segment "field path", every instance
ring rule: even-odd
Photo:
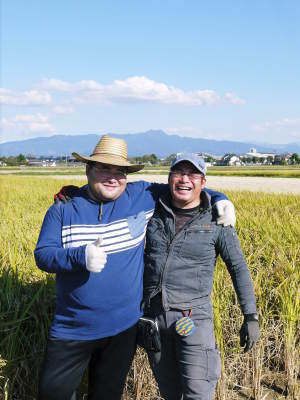
[[[239,191],[265,192],[268,193],[283,193],[300,194],[300,179],[296,178],[286,178],[264,177],[248,177],[226,176],[207,176],[207,184],[208,188],[217,189]],[[161,183],[167,183],[167,175],[135,174],[134,175],[128,174],[128,182],[142,180]],[[54,179],[73,180],[85,180],[85,175],[46,175],[45,179],[50,178]],[[0,175],[7,175],[14,174],[20,170],[0,170]],[[40,179],[43,175],[40,174],[35,176]],[[25,175],[24,176],[33,177],[36,175]]]
[[[245,177],[225,176],[207,176],[207,187],[214,189],[240,191],[265,192],[268,193],[283,193],[300,194],[300,179],[294,178]],[[134,175],[128,174],[128,181],[130,182],[140,180],[145,180],[145,181],[161,183],[167,183],[167,175],[160,175],[140,174]],[[78,180],[87,181],[83,175],[47,175],[44,179],[50,178],[54,179],[73,180]],[[41,178],[41,175],[37,175],[36,178]],[[27,177],[33,177],[33,175]]]
[[[259,192],[257,191],[272,193],[287,193],[300,194],[300,179],[294,178],[279,178],[257,177],[213,176],[207,176],[207,187],[214,189],[218,189],[238,191],[248,191]],[[128,175],[128,181],[142,180],[149,181],[153,181],[161,183],[167,183],[167,175]]]

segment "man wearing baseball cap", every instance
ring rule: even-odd
[[[147,224],[154,211],[155,205],[159,196],[168,190],[168,185],[153,184],[141,181],[127,184],[126,176],[143,168],[143,165],[135,165],[128,162],[126,141],[104,135],[89,157],[73,153],[74,157],[86,163],[86,172],[88,184],[78,189],[71,201],[64,204],[60,202],[51,206],[46,214],[35,251],[35,257],[38,267],[47,272],[56,274],[56,309],[49,336],[45,357],[40,376],[39,400],[69,400],[79,384],[86,368],[89,366],[88,380],[89,384],[88,400],[100,399],[121,400],[124,383],[136,349],[136,324],[141,316],[144,241]],[[211,191],[212,198],[217,202],[222,223],[234,223],[233,205],[220,193]],[[229,221],[222,220],[228,216],[225,209],[229,210]]]
[[[145,317],[156,320],[160,331],[161,343],[161,351],[148,350],[148,357],[162,396],[166,400],[213,400],[215,387],[221,371],[221,365],[219,353],[215,343],[213,324],[213,314],[210,296],[213,284],[213,274],[218,254],[222,257],[230,274],[244,317],[244,321],[240,333],[240,340],[245,352],[251,349],[260,336],[254,293],[250,276],[235,230],[232,226],[217,225],[215,212],[211,205],[211,197],[204,189],[206,182],[206,167],[203,159],[196,154],[183,153],[177,155],[173,161],[169,175],[169,192],[161,195],[153,216],[149,222],[146,237],[144,280],[144,291]]]

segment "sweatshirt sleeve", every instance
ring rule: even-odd
[[[217,242],[217,250],[225,263],[230,274],[243,314],[249,314],[256,313],[256,302],[252,283],[249,270],[244,257],[235,229],[229,225],[225,227],[220,227],[220,233]]]
[[[41,270],[52,273],[63,272],[68,272],[84,270],[86,269],[85,256],[85,251],[86,245],[72,248],[64,248],[62,245],[61,233],[62,227],[62,219],[61,210],[64,205],[62,204],[53,204],[48,210],[45,216],[41,229],[38,241],[34,253],[36,264]]]
[[[214,206],[216,202],[218,202],[220,200],[228,200],[228,197],[226,195],[221,192],[215,191],[211,189],[206,188],[202,189],[209,194],[211,198],[211,205]]]

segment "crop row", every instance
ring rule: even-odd
[[[236,399],[242,394],[247,398],[262,399],[268,390],[296,400],[298,394],[299,356],[298,352],[300,303],[299,289],[300,267],[300,196],[288,195],[275,195],[247,192],[227,192],[236,207],[238,220],[236,228],[251,272],[257,298],[262,335],[258,344],[250,354],[242,354],[238,338],[242,318],[227,270],[221,261],[217,262],[214,280],[213,300],[215,315],[215,333],[222,357],[223,369],[216,396],[217,400]],[[55,276],[41,272],[34,264],[33,251],[45,211],[51,205],[53,196],[60,186],[71,182],[37,178],[2,176],[0,180],[0,218],[1,222],[0,273],[0,398],[7,399],[34,399],[36,395],[37,377],[55,304]],[[127,380],[126,399],[158,400],[157,389],[144,353],[139,349]],[[85,390],[84,384],[80,390]]]

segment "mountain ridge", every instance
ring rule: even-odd
[[[170,135],[161,130],[150,130],[148,131],[139,133],[121,134],[108,133],[110,136],[123,139],[127,142],[129,158],[130,157],[153,153],[160,157],[164,157],[174,153],[185,151],[192,152],[202,152],[220,156],[229,153],[242,154],[248,152],[253,146],[259,152],[268,153],[272,152],[274,153],[293,152],[300,153],[300,142],[285,145],[279,144],[261,145],[257,143],[242,142],[185,137],[175,134]],[[73,151],[86,155],[91,154],[94,147],[102,135],[94,134],[70,135],[58,134],[53,136],[43,137],[38,137],[19,141],[15,141],[0,143],[0,156],[14,156],[21,153],[25,155],[31,154],[37,156],[70,156]]]

